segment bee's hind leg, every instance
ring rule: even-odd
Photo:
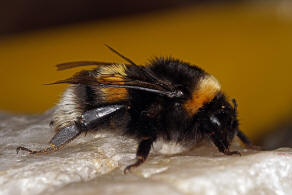
[[[30,153],[30,154],[34,154],[47,153],[52,152],[58,150],[58,148],[56,146],[52,145],[50,147],[40,150],[35,151],[33,150],[27,149],[29,148],[23,147],[21,146],[17,147],[16,151],[17,153],[18,154],[20,150],[26,151]]]
[[[27,151],[31,154],[47,153],[56,151],[66,144],[68,143],[77,137],[83,132],[87,132],[87,131],[96,127],[101,123],[108,120],[109,119],[115,114],[122,111],[125,111],[126,107],[125,105],[108,105],[106,106],[100,107],[89,110],[82,114],[79,120],[72,125],[70,126],[65,127],[56,133],[49,143],[50,143],[50,147],[41,150],[35,151],[29,149],[21,146],[17,147],[16,151],[17,153],[21,150]]]
[[[75,124],[64,128],[57,132],[54,136],[50,141],[50,147],[44,148],[46,149],[38,150],[35,151],[21,146],[17,147],[16,151],[17,153],[21,150],[23,150],[28,152],[31,154],[49,153],[52,152],[59,150],[60,148],[74,139],[82,132],[82,128],[76,122]]]

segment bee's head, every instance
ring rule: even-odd
[[[216,97],[206,106],[204,110],[205,114],[204,119],[202,130],[207,133],[216,146],[218,147],[219,151],[224,153],[229,151],[230,145],[236,133],[238,128],[237,109],[237,105],[235,99],[232,100],[233,106],[228,102],[223,94]]]

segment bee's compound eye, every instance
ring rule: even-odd
[[[219,121],[219,119],[213,115],[210,117],[210,120],[211,122],[219,127],[221,124]]]

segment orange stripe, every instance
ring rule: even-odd
[[[186,101],[184,105],[184,107],[189,114],[189,115],[193,116],[205,103],[212,101],[212,100],[217,94],[220,90],[221,88],[219,83],[214,77],[210,75],[206,75],[205,77],[201,79],[192,94],[192,98]]]
[[[108,84],[117,84],[121,85],[124,84],[124,80],[123,76],[127,76],[126,75],[125,71],[126,67],[124,64],[115,64],[115,65],[103,67],[100,70],[100,76],[98,76],[97,81],[101,83]],[[102,88],[101,91],[102,91],[104,95],[103,97],[105,102],[117,102],[122,100],[126,100],[128,97],[128,92],[125,88],[121,88],[110,87],[106,88]]]
[[[107,88],[102,88],[101,90],[104,94],[104,101],[107,102],[116,102],[120,101],[125,100],[128,98],[128,91],[124,88],[119,88],[109,87]]]

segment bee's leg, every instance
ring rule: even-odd
[[[108,105],[106,106],[100,107],[89,110],[82,114],[80,121],[81,124],[83,128],[84,129],[86,130],[95,128],[101,123],[106,121],[112,117],[113,115],[119,113],[117,112],[125,111],[126,106],[124,105]]]
[[[56,151],[66,144],[68,143],[77,137],[83,132],[86,132],[91,129],[96,127],[97,126],[102,122],[106,121],[107,120],[119,111],[124,110],[126,106],[124,105],[107,105],[109,106],[100,107],[89,110],[82,114],[79,120],[80,121],[75,122],[75,124],[64,128],[57,132],[54,136],[50,141],[50,147],[46,148],[42,150],[34,151],[27,148],[21,146],[16,148],[17,153],[21,150],[27,151],[32,154],[45,153]]]
[[[54,123],[54,121],[52,119],[49,124],[50,127],[53,127]]]
[[[82,128],[83,126],[83,132],[85,133],[85,137],[86,135],[88,130],[96,128],[99,124],[106,121],[112,117],[113,115],[118,113],[122,111],[125,111],[126,107],[125,105],[109,105],[101,107],[100,107],[89,110],[82,114],[80,121]]]
[[[21,150],[27,151],[31,154],[47,153],[56,151],[66,144],[68,143],[77,137],[82,131],[80,127],[81,126],[76,123],[75,124],[64,128],[57,132],[54,136],[50,141],[50,147],[40,150],[34,151],[24,147],[17,147],[16,151],[17,153]]]
[[[139,144],[136,155],[136,161],[135,163],[128,166],[124,169],[124,174],[127,174],[132,168],[137,167],[143,163],[147,158],[149,154],[153,141],[153,139],[151,138],[145,138],[147,139],[143,139]]]
[[[241,153],[238,151],[231,151],[230,152],[229,147],[225,147],[223,144],[218,147],[219,146],[217,146],[220,152],[221,152],[225,155],[237,155],[241,156]]]
[[[251,145],[251,141],[249,139],[242,131],[238,130],[237,131],[237,135],[242,142],[246,145]]]
[[[225,155],[235,155],[233,154],[240,155],[241,157],[241,153],[238,151],[230,151],[229,148],[229,144],[221,140],[220,136],[216,136],[216,134],[212,134],[210,137],[212,141],[218,149],[221,152]]]
[[[223,153],[226,155],[235,155],[233,154],[241,156],[241,153],[238,151],[233,151],[225,150]]]
[[[251,149],[260,150],[261,148],[259,146],[253,145],[251,141],[249,139],[242,131],[238,129],[237,131],[237,135],[239,138],[244,144],[247,148]]]

